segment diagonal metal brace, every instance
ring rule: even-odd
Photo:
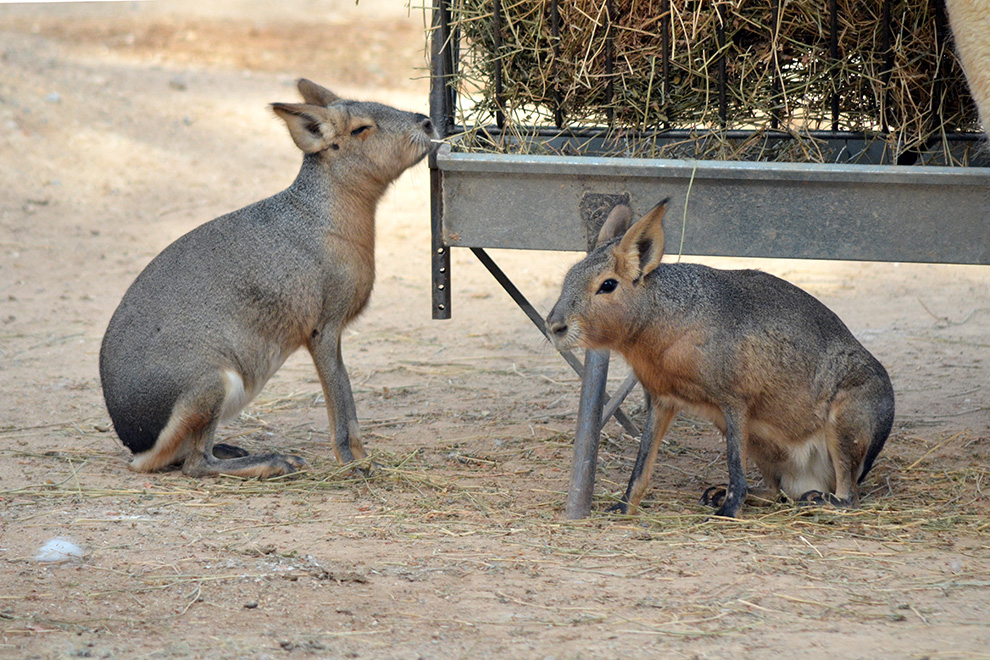
[[[518,306],[523,311],[546,338],[550,341],[550,336],[544,320],[522,293],[487,253],[483,248],[470,248],[475,255]],[[606,399],[601,420],[601,425],[614,415],[616,419],[630,435],[635,437],[639,435],[639,431],[636,426],[620,407],[622,402],[636,384],[635,376],[630,375],[622,385],[616,395],[609,397],[606,392]],[[582,380],[585,378],[585,367],[577,356],[570,351],[558,351]]]

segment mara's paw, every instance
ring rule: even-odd
[[[629,514],[629,507],[627,503],[623,501],[620,501],[610,506],[605,509],[605,513],[623,515]]]
[[[723,485],[716,485],[708,488],[704,491],[700,499],[700,504],[713,508],[718,509],[724,504],[727,493],[727,486]]]
[[[308,464],[303,458],[293,455],[271,454],[263,456],[258,456],[258,463],[250,476],[256,476],[261,479],[264,479],[289,475],[308,469]]]
[[[739,514],[741,506],[739,504],[731,505],[728,503],[723,503],[714,513],[715,517],[730,518],[740,518]]]
[[[222,474],[248,478],[258,478],[263,479],[288,475],[308,468],[306,461],[302,457],[272,453],[257,454],[221,459],[214,456],[210,453],[196,453],[189,455],[183,465],[183,473],[191,477],[217,476]]]
[[[361,460],[355,461],[345,464],[342,468],[342,473],[346,476],[359,479],[367,479],[382,470],[381,466],[375,463],[370,458],[366,458]]]
[[[797,501],[798,505],[813,506],[832,506],[838,508],[855,508],[856,504],[853,498],[845,499],[840,498],[831,493],[812,490],[803,494]]]
[[[305,470],[309,468],[307,461],[303,458],[295,455],[282,455],[280,457],[289,468],[284,474],[289,474],[293,472]]]

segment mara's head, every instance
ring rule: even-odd
[[[565,278],[560,296],[547,318],[547,326],[555,346],[561,351],[579,347],[595,349],[619,348],[637,322],[637,313],[644,287],[644,280],[660,263],[664,249],[662,221],[669,199],[665,199],[630,227],[632,215],[629,206],[619,205],[612,209],[599,234],[595,248],[581,261],[571,268]]]
[[[434,149],[437,135],[429,118],[422,114],[403,111],[379,103],[353,101],[340,98],[331,91],[305,79],[300,79],[297,85],[305,103],[272,103],[272,109],[286,124],[294,142],[304,153],[315,155],[329,164],[359,178],[372,178],[386,184],[399,176],[404,170],[418,162]]]

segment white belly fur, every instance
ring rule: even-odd
[[[225,385],[226,393],[220,413],[220,422],[228,421],[236,416],[260,391],[267,382],[278,370],[288,357],[288,353],[278,353],[270,356],[266,364],[259,365],[263,370],[255,379],[255,387],[246,390],[243,377],[236,371],[231,368],[224,369],[221,373]]]
[[[783,467],[781,478],[781,488],[791,499],[797,499],[809,491],[834,492],[836,482],[833,464],[829,456],[824,434],[821,433],[806,439],[802,444],[791,445],[788,460]]]
[[[780,487],[791,499],[796,499],[809,491],[834,492],[836,483],[833,463],[829,455],[824,428],[796,442],[785,438],[780,430],[770,425],[755,421],[750,423],[750,433],[760,437],[764,443],[773,445],[775,450],[786,457],[775,466],[780,477]],[[764,458],[749,454],[758,463],[765,463]]]

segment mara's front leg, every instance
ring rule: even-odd
[[[643,433],[636,460],[626,492],[619,503],[610,507],[608,511],[625,514],[635,512],[648,487],[655,464],[660,442],[679,409],[670,403],[647,395],[647,403],[650,407],[647,421]]]
[[[820,486],[802,494],[798,502],[820,505],[828,504],[841,508],[857,508],[859,503],[857,477],[873,435],[872,410],[863,403],[870,400],[864,396],[856,396],[847,391],[841,391],[834,397],[824,429],[827,449],[833,474],[827,474],[827,470],[819,468],[819,474],[811,474],[812,480],[816,477]],[[808,471],[812,471],[815,467],[809,464]]]
[[[342,359],[339,333],[327,331],[314,334],[309,343],[309,347],[323,388],[330,425],[333,435],[333,448],[336,458],[342,465],[365,459],[367,455],[360,439],[360,433],[352,391],[346,369]]]

